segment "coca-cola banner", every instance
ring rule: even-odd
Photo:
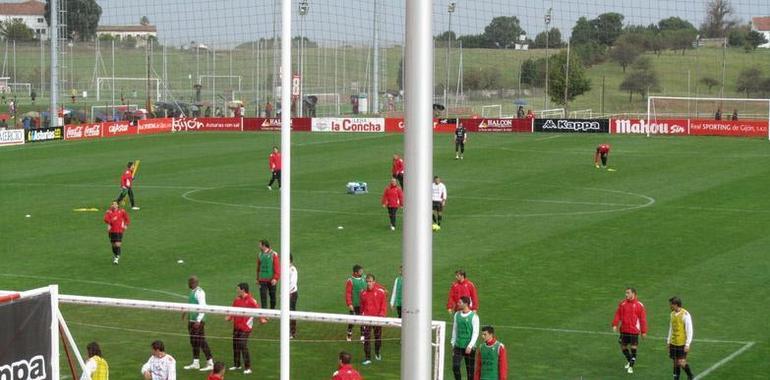
[[[689,120],[685,119],[671,119],[647,121],[638,119],[610,119],[611,133],[616,134],[645,134],[656,135],[687,135],[689,127]]]
[[[173,118],[171,125],[171,132],[204,131],[241,131],[242,129],[241,118]]]
[[[312,132],[325,132],[348,133],[380,133],[385,132],[385,118],[313,118],[311,122],[311,128]]]
[[[732,121],[710,120],[698,120],[694,119],[690,121],[690,135],[697,135],[733,136],[742,137],[768,137],[768,121]]]
[[[52,336],[51,332],[52,318],[51,298],[50,293],[36,296],[27,297],[8,302],[0,303],[0,358],[0,379],[13,379],[58,380],[52,372],[51,362],[52,348]]]
[[[609,133],[609,119],[536,119],[534,123],[534,132],[567,133]]]
[[[162,118],[158,119],[153,119],[139,120],[137,127],[137,134],[148,134],[167,133],[171,132],[172,120],[174,119],[168,118]]]
[[[102,137],[102,124],[83,124],[81,125],[69,125],[64,127],[64,140],[74,140],[92,138],[98,138]]]
[[[281,118],[243,118],[243,131],[280,131],[281,127]],[[292,131],[311,131],[311,118],[292,118]]]
[[[132,125],[126,121],[120,121],[118,122],[112,122],[102,123],[102,133],[103,137],[112,137],[117,136],[132,135],[137,134],[138,127],[136,125]]]
[[[480,132],[484,133],[495,132],[532,132],[532,119],[517,119],[507,118],[503,119],[497,118],[480,118],[478,119],[461,119],[460,121],[466,128],[469,132]]]

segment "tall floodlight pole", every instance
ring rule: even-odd
[[[304,17],[309,11],[309,3],[305,0],[301,0],[298,11],[300,16],[299,21],[299,56],[298,61],[300,82],[299,87],[299,95],[297,108],[299,117],[302,117],[304,112],[303,110],[304,88],[304,50],[305,45],[304,42],[303,30],[304,24]]]
[[[284,284],[280,288],[280,380],[290,380],[290,326],[289,311],[290,296],[288,282],[288,274],[290,269],[291,241],[290,237],[291,195],[291,138],[290,133],[291,114],[290,110],[291,98],[291,16],[292,4],[291,0],[281,0],[281,25],[282,29],[281,36],[281,100],[282,104],[281,115],[281,140],[283,180],[281,188],[280,235],[281,250],[280,261],[281,272],[287,274]]]
[[[380,78],[379,69],[379,30],[377,0],[374,0],[373,5],[373,59],[372,82],[372,91],[371,108],[370,113],[375,114],[379,112],[379,82]]]
[[[403,272],[404,278],[401,341],[401,380],[423,380],[431,378],[432,350],[432,271],[431,188],[433,153],[432,105],[433,101],[433,39],[432,34],[433,20],[431,0],[410,0],[406,2],[405,21],[405,55],[404,59],[405,87],[405,131],[404,148],[406,165],[404,222],[403,227]]]
[[[51,69],[50,111],[49,118],[50,127],[56,127],[58,124],[58,112],[57,108],[58,98],[58,71],[59,67],[57,54],[59,33],[58,26],[59,0],[50,0],[50,25]]]
[[[544,106],[544,110],[548,110],[549,77],[549,26],[551,21],[552,9],[553,8],[549,8],[545,15],[544,22],[545,20],[546,43],[545,50],[546,48],[545,73],[545,87]]]
[[[444,99],[443,104],[445,108],[445,117],[449,116],[448,115],[448,88],[450,73],[449,69],[450,63],[450,57],[452,34],[452,15],[456,9],[456,2],[450,2],[448,6],[448,22],[447,45],[445,51],[445,72],[446,72],[444,88]]]

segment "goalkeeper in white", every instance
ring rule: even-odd
[[[447,191],[445,185],[441,181],[440,177],[436,176],[433,178],[432,189],[432,198],[433,220],[433,230],[440,230],[443,217],[442,214],[446,203],[447,197]]]
[[[162,341],[157,340],[151,343],[152,350],[152,354],[147,362],[142,367],[141,371],[145,380],[176,380],[176,362],[174,358],[166,353],[164,345]]]

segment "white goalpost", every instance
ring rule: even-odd
[[[564,118],[565,116],[565,109],[563,108],[556,108],[554,109],[550,109],[535,111],[536,116],[539,118],[553,118],[551,117]]]
[[[328,109],[330,106],[333,111],[333,115],[341,115],[340,98],[340,93],[313,93],[311,94],[306,94],[305,97],[316,96],[319,102],[316,105],[316,110],[323,109]]]
[[[759,120],[768,122],[768,139],[770,139],[770,99],[742,98],[715,98],[693,97],[649,96],[647,102],[647,121],[656,121],[660,119],[687,119],[754,120]]]
[[[160,79],[155,77],[148,78],[130,77],[98,77],[96,81],[96,101],[101,101],[102,83],[111,83],[113,90],[115,87],[115,83],[119,81],[122,82],[148,82],[146,81],[154,82],[155,91],[155,95],[154,99],[161,99],[161,90]],[[141,85],[141,88],[144,88],[144,85]]]
[[[502,116],[502,105],[496,104],[498,105],[486,105],[481,107],[481,114],[482,118],[501,118]]]

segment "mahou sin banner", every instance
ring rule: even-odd
[[[641,134],[648,135],[687,135],[689,127],[689,120],[683,119],[672,119],[647,121],[640,119],[610,119],[610,132],[614,134]]]

